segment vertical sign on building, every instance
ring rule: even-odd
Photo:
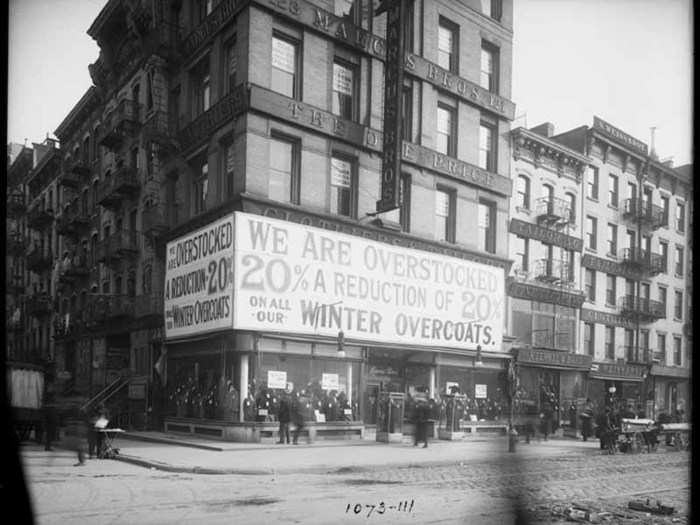
[[[406,15],[405,0],[389,0],[386,11],[387,15],[386,47],[384,105],[383,147],[382,170],[381,198],[377,203],[377,212],[389,211],[399,207],[399,183],[401,171],[401,150],[403,122],[401,112],[403,105],[404,51],[404,19]]]

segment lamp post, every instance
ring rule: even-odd
[[[512,453],[516,452],[517,432],[514,427],[513,421],[514,417],[514,405],[518,384],[518,375],[517,364],[515,361],[515,356],[513,359],[509,361],[508,368],[508,390],[510,399],[510,403],[508,421],[508,452]]]

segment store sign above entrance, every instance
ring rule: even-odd
[[[590,370],[590,377],[599,379],[614,380],[641,381],[645,369],[646,368],[640,365],[634,365],[618,363],[592,363]]]
[[[334,337],[342,330],[346,340],[445,347],[474,350],[479,345],[490,351],[501,351],[504,316],[504,269],[474,262],[382,243],[359,237],[250,214],[235,212],[235,260],[234,329],[281,332]]]
[[[619,129],[600,118],[594,115],[593,128],[602,132],[618,142],[634,149],[645,155],[648,153],[648,146],[643,142],[625,133]]]
[[[229,214],[204,227],[168,243],[166,249],[165,290],[164,296],[165,330],[166,340],[190,336],[202,333],[232,328],[233,320],[232,302],[233,282],[232,274],[233,238],[234,230],[233,215]]]
[[[548,367],[573,369],[589,371],[593,357],[587,355],[564,352],[539,349],[526,348],[522,348],[518,350],[517,362],[523,364],[533,364]]]

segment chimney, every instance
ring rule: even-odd
[[[529,131],[543,136],[549,138],[554,135],[554,125],[548,121],[537,126],[530,128]]]
[[[658,160],[658,156],[655,150],[655,133],[656,127],[654,126],[655,127],[650,127],[651,136],[650,143],[650,155],[654,160]]]

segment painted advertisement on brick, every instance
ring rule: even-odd
[[[232,298],[233,289],[232,262],[234,236],[233,215],[230,214],[167,244],[164,298],[165,332],[166,339],[180,338],[218,330],[231,329],[233,321]]]
[[[359,237],[250,214],[235,212],[235,262],[234,327],[238,329],[280,332],[335,337],[342,330],[346,340],[474,349],[480,344],[484,350],[501,350],[504,315],[504,269],[437,254],[382,243]]]

